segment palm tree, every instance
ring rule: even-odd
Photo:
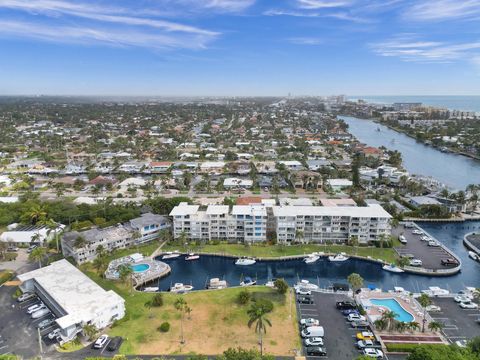
[[[183,344],[185,343],[183,326],[184,316],[184,312],[185,314],[186,310],[188,307],[187,303],[183,297],[180,297],[176,299],[174,305],[175,309],[180,312],[181,316],[181,344]]]
[[[108,259],[103,255],[98,255],[93,261],[93,267],[97,272],[99,274],[103,277],[106,270],[108,266]]]
[[[395,329],[400,333],[402,333],[408,329],[410,328],[409,324],[402,321],[395,321],[394,324]]]
[[[133,270],[130,266],[126,265],[123,265],[119,267],[119,276],[123,283],[124,282],[127,286],[128,284],[131,292],[132,286],[132,278]]]
[[[40,221],[45,219],[47,215],[47,212],[43,205],[38,204],[34,204],[29,210],[26,214],[26,215],[33,225]]]
[[[396,319],[395,319],[397,315],[395,312],[389,310],[385,312],[384,312],[381,318],[385,321],[389,330],[391,330],[393,329],[396,322]]]
[[[429,323],[428,328],[433,332],[441,331],[443,328],[443,323],[437,321],[433,321]]]
[[[418,322],[413,321],[408,323],[408,327],[411,332],[414,332],[420,328],[420,326]]]
[[[350,284],[352,288],[354,293],[363,286],[364,279],[358,274],[356,273],[351,273],[347,278],[348,283]]]
[[[427,294],[421,294],[421,296],[417,299],[419,303],[423,308],[422,330],[422,332],[425,332],[426,314],[426,307],[430,305],[431,304],[431,300]]]
[[[97,333],[98,331],[98,330],[95,325],[91,324],[87,324],[83,326],[83,331],[84,335],[88,337],[89,340],[93,339]]]
[[[47,227],[46,239],[49,238],[51,233],[53,232],[55,241],[56,241],[56,245],[57,253],[59,252],[59,244],[58,239],[59,233],[58,229],[59,229],[58,223],[56,222],[51,218],[50,218],[40,222]]]
[[[249,317],[248,325],[250,329],[253,324],[255,324],[255,332],[259,334],[260,340],[260,352],[263,357],[263,334],[266,334],[266,325],[271,327],[272,325],[270,321],[266,316],[268,312],[263,305],[257,303],[253,303],[250,309],[246,312]]]
[[[38,261],[39,266],[41,269],[42,265],[42,260],[45,258],[46,254],[46,248],[42,247],[38,247],[34,249],[33,249],[29,256],[29,259],[33,261]]]
[[[386,329],[388,324],[387,323],[384,319],[381,318],[374,321],[374,324],[377,329],[381,331]]]

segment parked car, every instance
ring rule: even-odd
[[[478,304],[474,303],[470,301],[466,302],[462,302],[458,305],[462,308],[465,309],[478,309]]]
[[[438,306],[434,305],[428,305],[425,309],[427,310],[425,311],[432,312],[440,312],[441,310],[442,309]]]
[[[107,350],[110,351],[116,351],[120,346],[122,341],[122,337],[120,337],[116,336],[118,337],[113,337],[109,343],[107,347]]]
[[[416,226],[411,222],[406,222],[404,225],[405,228],[413,228]]]
[[[322,346],[324,345],[323,338],[321,337],[309,337],[311,338],[306,338],[304,342],[305,344],[305,346]]]
[[[357,340],[375,340],[375,337],[373,333],[369,331],[365,331],[361,332],[358,332],[356,335]]]
[[[359,349],[363,349],[367,347],[373,347],[374,345],[374,344],[372,340],[361,340],[357,341],[356,345]]]
[[[399,237],[399,241],[403,244],[407,244],[407,240],[405,236],[404,235],[400,235]]]
[[[300,324],[303,326],[309,327],[310,326],[318,326],[319,324],[319,320],[312,318],[305,318],[307,319],[302,319],[300,320]]]
[[[30,300],[36,298],[36,294],[28,292],[26,292],[22,294],[17,298],[17,302],[24,302],[28,300]]]
[[[354,328],[367,328],[371,325],[367,322],[369,321],[364,321],[361,320],[357,321],[353,321],[351,322],[351,326]]]
[[[303,288],[298,288],[295,290],[297,295],[311,295],[311,290],[310,290]]]
[[[457,340],[456,342],[455,340],[455,345],[459,346],[457,347],[466,348],[467,346],[467,342],[468,344],[467,340]]]
[[[379,359],[383,359],[384,356],[382,351],[378,349],[372,348],[365,348],[363,351],[363,355],[374,358]]]
[[[31,316],[32,319],[39,319],[51,313],[51,312],[48,308],[44,307],[32,313]]]
[[[440,246],[439,243],[434,240],[430,240],[428,243],[428,246],[433,247],[438,247]]]
[[[41,309],[46,308],[46,307],[42,302],[29,306],[27,309],[27,314],[32,314],[32,313]]]
[[[472,296],[464,295],[458,295],[454,297],[454,301],[458,303],[464,302],[468,302],[472,300],[473,298]]]
[[[422,236],[419,238],[423,241],[428,242],[432,240],[430,237],[426,236]]]
[[[356,309],[347,309],[349,310],[343,310],[342,313],[345,317],[346,316],[350,314],[359,314],[359,311]]]
[[[412,230],[412,234],[419,235],[423,235],[423,232],[417,229],[413,229],[415,230]]]
[[[340,310],[356,309],[356,304],[352,301],[338,301],[340,302],[336,302],[336,308]]]
[[[60,334],[61,330],[60,328],[57,328],[55,329],[48,334],[47,337],[51,340],[55,339],[59,334]]]
[[[37,245],[32,245],[27,249],[27,253],[31,253],[34,249],[38,247]]]
[[[348,315],[347,319],[349,322],[356,321],[365,321],[366,319],[365,317],[357,313],[353,313]]]
[[[301,335],[303,338],[312,337],[323,337],[324,335],[324,328],[321,326],[310,326],[312,327],[308,327],[301,331]]]
[[[43,320],[37,324],[37,328],[41,329],[45,328],[49,326],[55,322],[55,320],[54,318],[51,318]]]
[[[458,264],[458,262],[453,258],[443,258],[445,259],[441,259],[441,264],[444,266],[457,266]]]
[[[312,298],[308,296],[303,296],[299,297],[297,301],[302,304],[312,304],[314,303]]]
[[[107,342],[109,338],[109,336],[105,334],[103,335],[101,335],[95,342],[93,346],[95,348],[99,349],[104,347]]]
[[[325,348],[321,347],[308,347],[306,351],[308,357],[309,356],[326,356],[327,354]]]
[[[10,246],[7,248],[7,252],[16,252],[20,249],[18,247],[14,246]]]
[[[409,263],[410,265],[411,266],[421,266],[423,265],[422,260],[418,259],[412,259],[412,261],[411,259]]]

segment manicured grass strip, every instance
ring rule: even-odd
[[[8,281],[12,279],[14,275],[14,272],[9,270],[2,270],[4,271],[0,271],[0,285],[1,285]]]

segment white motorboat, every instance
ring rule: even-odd
[[[342,253],[337,254],[334,256],[330,256],[328,257],[329,261],[334,262],[342,262],[348,260],[349,260],[349,258],[346,254],[342,252]]]
[[[265,285],[267,287],[274,288],[275,286],[274,281],[272,280],[268,281],[267,282]]]
[[[142,290],[145,292],[157,292],[159,291],[159,287],[146,287]]]
[[[228,287],[226,280],[221,280],[218,278],[214,278],[210,279],[209,283],[207,286],[208,289],[224,289]]]
[[[186,261],[190,261],[199,259],[200,257],[200,256],[193,253],[189,253],[185,258]]]
[[[311,264],[316,262],[320,257],[320,256],[312,254],[310,254],[310,255],[303,259],[303,261],[307,264]]]
[[[245,277],[243,281],[240,284],[240,286],[251,286],[256,284],[256,281],[252,279],[253,278],[246,276],[248,277]]]
[[[307,290],[318,290],[319,287],[315,284],[310,283],[308,280],[303,280],[302,278],[294,287],[295,289],[299,288]]]
[[[475,252],[471,251],[469,251],[468,254],[470,258],[476,261],[479,261],[480,259],[480,258]]]
[[[447,295],[451,293],[448,290],[440,288],[436,286],[431,286],[426,290],[422,290],[422,293],[426,294],[430,296],[438,296]]]
[[[235,265],[239,265],[244,266],[252,265],[256,263],[256,260],[252,258],[248,258],[244,257],[246,258],[240,258],[235,261]]]
[[[162,257],[162,259],[170,259],[179,257],[181,255],[178,251],[175,251],[171,252],[166,252]]]
[[[185,285],[182,283],[176,283],[170,288],[170,292],[177,293],[182,293],[187,292],[193,290],[193,286],[189,285]]]
[[[404,270],[400,268],[393,264],[389,264],[391,265],[384,265],[382,268],[382,269],[390,272],[399,273],[403,273],[404,271]]]

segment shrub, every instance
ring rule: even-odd
[[[273,311],[274,305],[272,301],[271,300],[259,298],[260,299],[255,299],[255,302],[258,307],[262,307],[264,309],[266,313]]]
[[[247,290],[245,289],[240,292],[237,297],[237,302],[242,305],[244,305],[248,303],[251,299],[251,293]]]
[[[151,306],[156,307],[164,306],[163,305],[163,295],[160,293],[156,293],[151,302]]]
[[[275,288],[277,289],[280,294],[285,294],[288,290],[288,283],[282,278],[280,279],[276,279],[274,283]]]
[[[158,331],[166,333],[167,332],[170,330],[170,326],[169,322],[164,322],[159,326]]]

